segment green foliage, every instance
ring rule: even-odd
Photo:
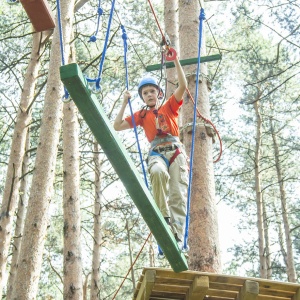
[[[300,40],[297,34],[299,9],[295,2],[268,1],[250,2],[240,0],[233,2],[206,2],[206,35],[208,52],[222,52],[223,59],[220,65],[216,62],[208,64],[208,76],[212,82],[212,90],[210,95],[211,119],[219,130],[223,144],[223,153],[221,161],[215,165],[216,192],[218,200],[239,211],[239,221],[240,239],[228,249],[231,259],[225,263],[224,273],[259,277],[258,239],[256,221],[256,205],[254,167],[256,119],[253,107],[256,99],[260,99],[260,110],[263,120],[261,168],[263,195],[265,201],[271,252],[273,279],[286,280],[286,270],[278,239],[281,214],[278,182],[275,165],[274,152],[269,120],[273,121],[279,147],[279,157],[288,203],[288,213],[293,241],[296,266],[299,274],[299,187],[299,93],[299,76],[298,72]],[[159,43],[161,38],[150,9],[143,0],[117,2],[101,79],[101,91],[97,96],[109,117],[113,120],[122,101],[122,95],[126,87],[121,24],[125,26],[128,37],[128,54],[129,88],[132,92],[135,110],[142,105],[135,90],[140,77],[144,74],[146,65],[157,63],[160,59]],[[112,297],[130,266],[130,252],[133,260],[138,253],[149,231],[108,162],[104,161],[102,168],[102,192],[101,217],[103,241],[101,256],[101,290],[99,299],[108,299]],[[0,157],[0,192],[3,188],[10,146],[23,80],[31,49],[31,28],[25,12],[20,5],[11,6],[1,1],[0,48],[5,50],[0,52],[0,126],[1,130]],[[39,288],[38,299],[62,299],[63,260],[62,256],[63,222],[61,202],[62,194],[62,152],[59,151],[55,192],[49,213],[50,219]],[[93,137],[82,118],[78,115],[80,127],[80,191],[82,230],[82,258],[84,275],[90,274],[92,266],[94,185]],[[102,1],[104,13],[101,17],[100,28],[97,41],[93,44],[88,42],[97,25],[97,2],[93,1],[85,4],[75,15],[74,45],[76,49],[76,60],[87,77],[97,78],[103,49],[111,1]],[[31,126],[32,169],[35,150],[38,142],[40,121],[43,110],[44,88],[47,78],[51,41],[50,39],[42,58],[43,59],[38,81],[37,94],[32,107],[33,120]],[[120,133],[123,142],[130,152],[139,171],[141,169],[133,133]],[[150,265],[148,244],[134,267],[135,281],[139,277],[142,268]],[[128,276],[119,294],[120,298],[129,299],[133,291],[132,277]],[[162,5],[157,4],[155,8],[162,24]],[[167,261],[156,261],[157,266],[168,267]],[[143,136],[139,134],[144,153],[146,151]],[[214,155],[218,155],[218,141],[214,147]],[[129,250],[127,223],[128,223],[131,246]],[[99,154],[105,159],[101,149]]]

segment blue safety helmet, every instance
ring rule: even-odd
[[[161,88],[159,86],[156,79],[152,77],[143,77],[138,86],[138,90],[139,96],[140,96],[142,100],[143,99],[142,94],[142,89],[144,86],[148,86],[148,85],[156,87],[156,88],[160,91],[158,92],[163,94],[163,92]]]

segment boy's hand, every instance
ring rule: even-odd
[[[124,104],[127,104],[129,99],[131,98],[131,95],[129,91],[125,91],[124,96],[123,94]]]

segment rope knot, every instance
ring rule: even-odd
[[[100,16],[103,15],[103,9],[100,7],[99,6],[97,11]]]
[[[201,9],[199,18],[200,22],[201,20],[205,20],[205,15],[204,10],[202,7]]]
[[[122,39],[125,41],[127,39],[127,35],[126,30],[124,26],[125,25],[121,25],[122,33]]]
[[[92,35],[89,40],[88,42],[95,42],[97,39],[98,38],[94,35]]]

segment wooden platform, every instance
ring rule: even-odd
[[[287,283],[256,278],[249,278],[200,272],[192,271],[187,271],[179,273],[175,273],[170,269],[145,268],[140,278],[134,295],[133,300],[175,300],[179,299],[190,300],[300,300],[300,284]]]

